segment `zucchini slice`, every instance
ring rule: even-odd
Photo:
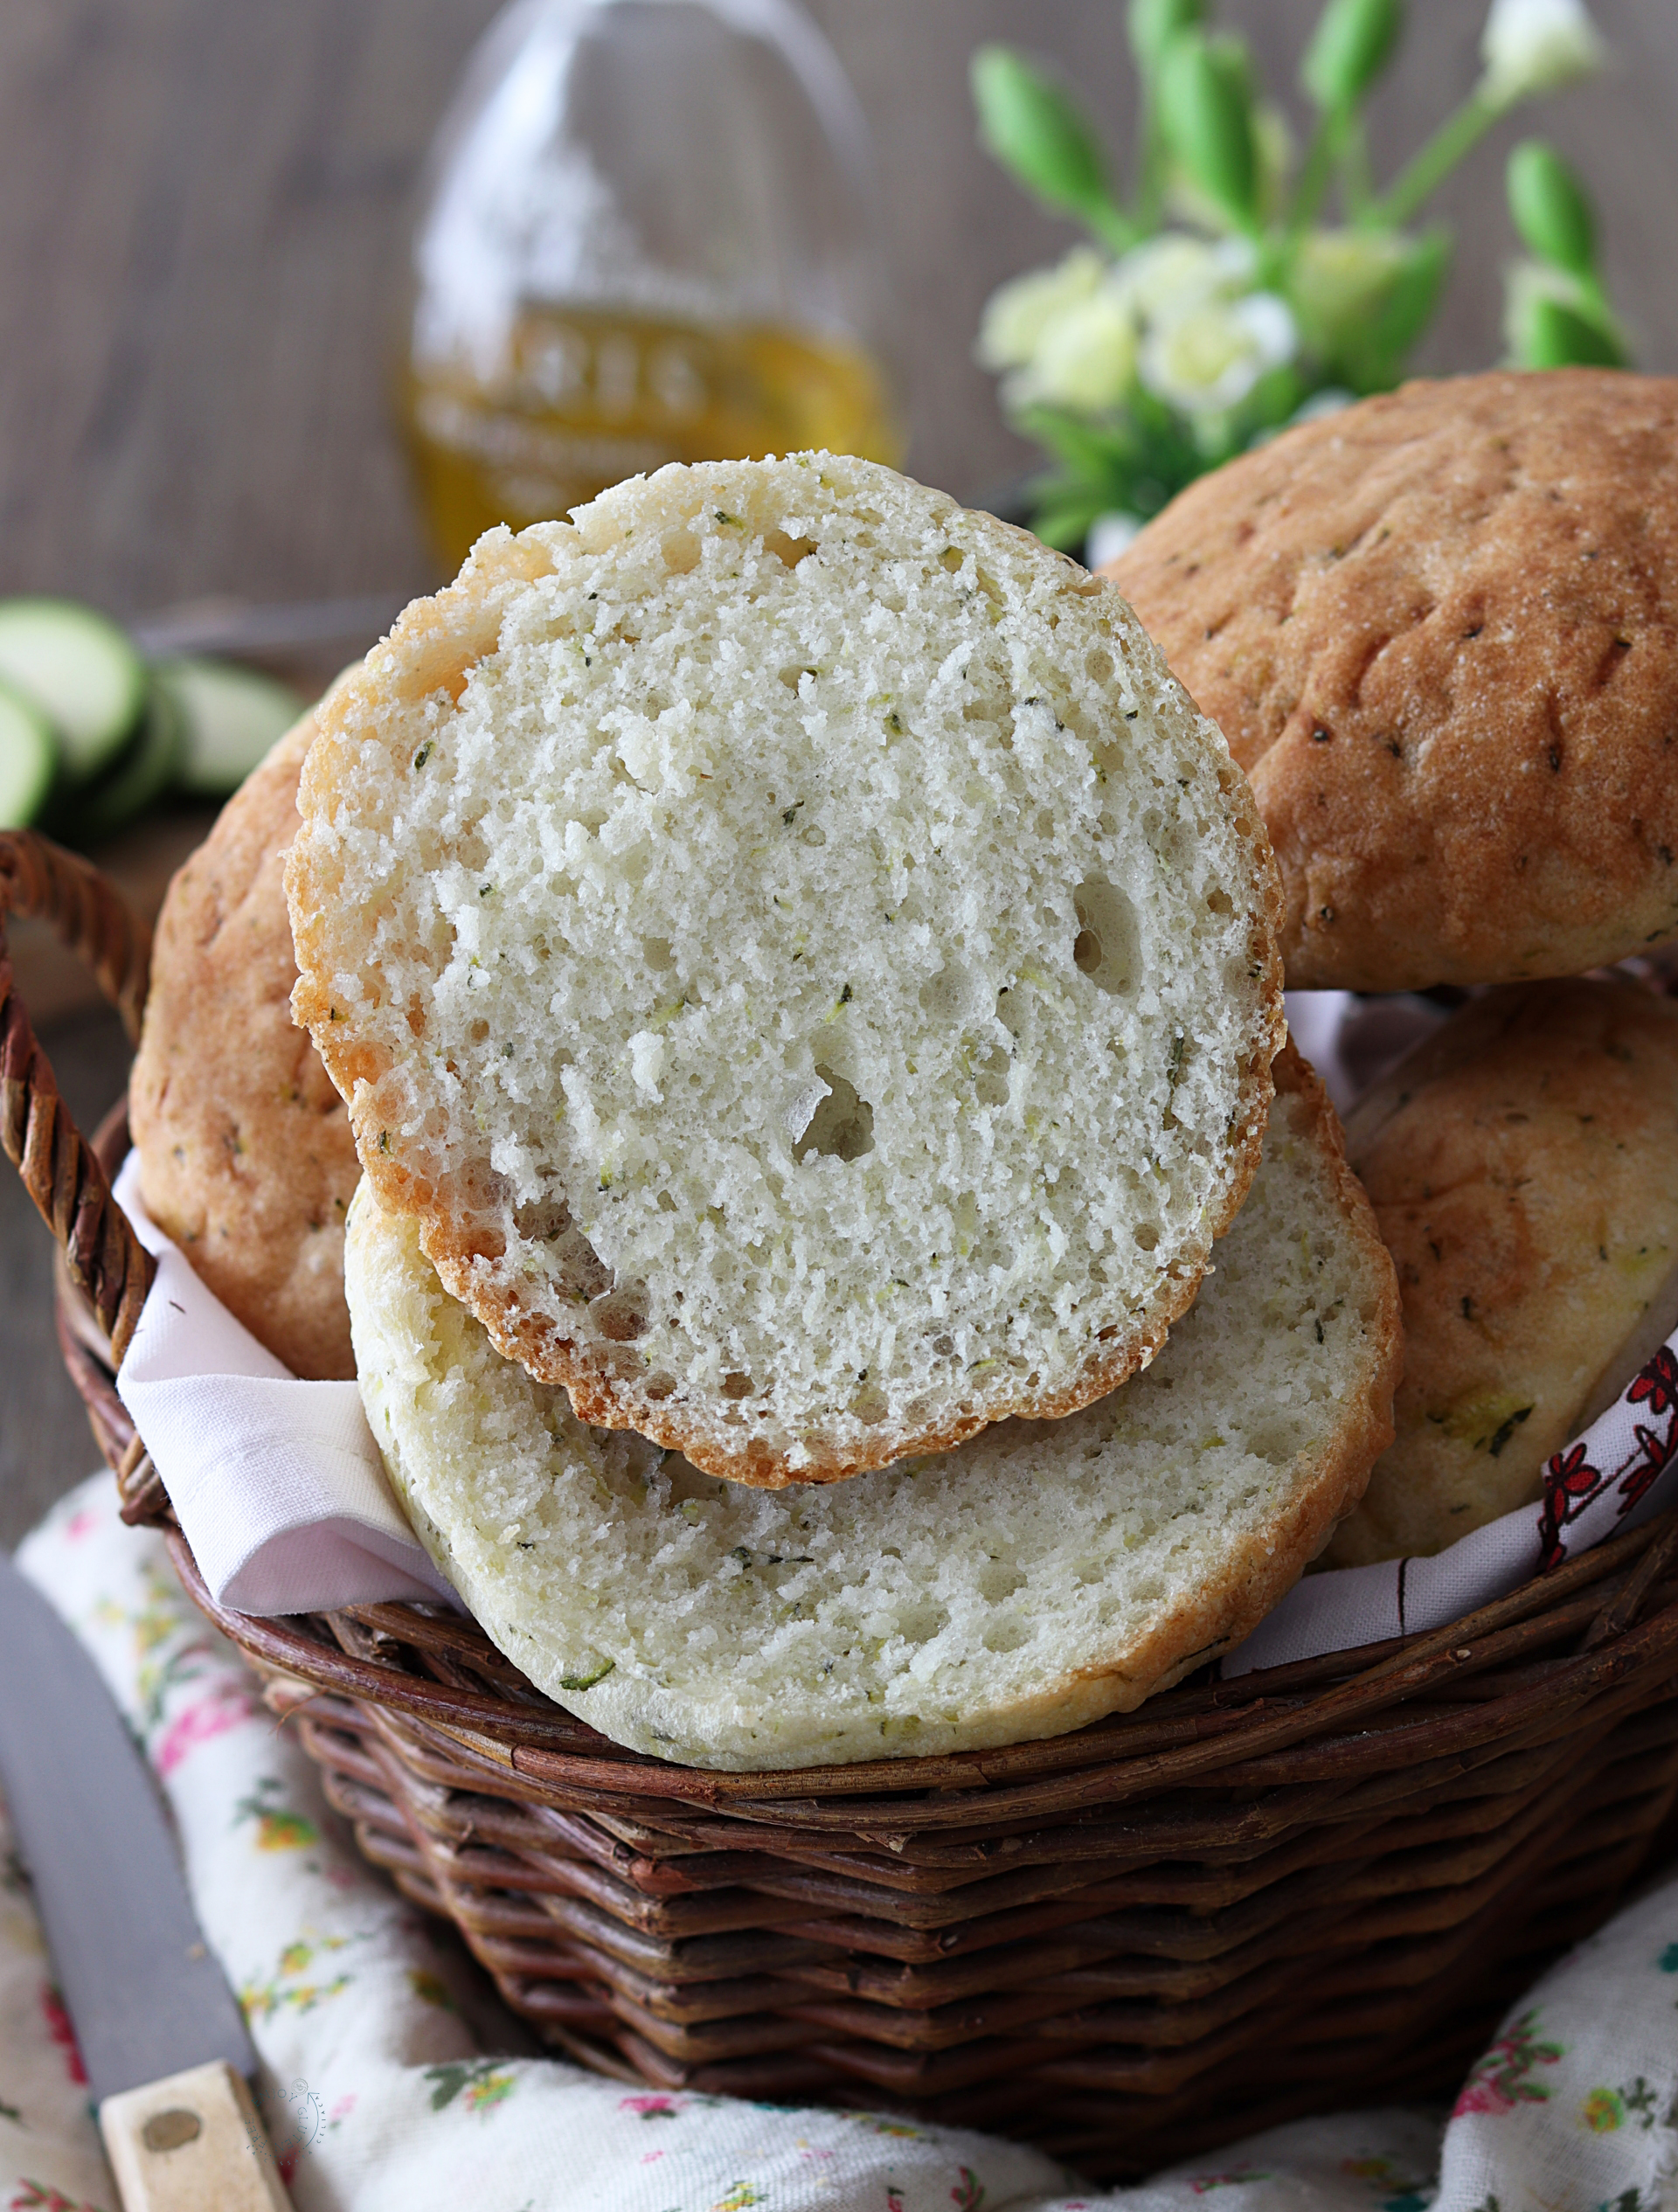
[[[163,794],[177,779],[187,749],[187,726],[177,700],[161,685],[153,685],[139,730],[114,765],[94,784],[70,794],[59,813],[66,841],[84,849],[111,836]]]
[[[58,730],[63,773],[70,783],[86,782],[114,759],[133,732],[144,705],[147,684],[143,663],[121,628],[91,608],[70,601],[44,598],[0,600],[0,678],[35,704]]]
[[[29,697],[0,683],[0,829],[28,827],[39,815],[53,787],[59,763],[59,741],[51,723]]]
[[[186,727],[186,749],[177,778],[180,787],[197,795],[217,796],[232,793],[304,711],[306,702],[286,684],[247,669],[227,662],[184,656],[157,662],[153,671],[155,683],[180,707]]]

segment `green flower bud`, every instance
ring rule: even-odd
[[[1156,70],[1167,46],[1181,31],[1198,27],[1204,17],[1205,0],[1130,0],[1127,25],[1129,41],[1136,66],[1146,75]]]
[[[1287,277],[1286,294],[1296,315],[1306,348],[1327,372],[1359,392],[1389,384],[1433,310],[1448,265],[1448,246],[1442,232],[1418,237],[1394,231],[1350,227],[1309,231],[1300,239]]]
[[[1505,333],[1510,360],[1520,368],[1543,369],[1571,365],[1623,366],[1629,357],[1623,336],[1610,309],[1574,275],[1547,261],[1522,260],[1506,271]]]
[[[1388,62],[1402,31],[1404,20],[1402,0],[1328,0],[1307,48],[1301,67],[1301,84],[1319,107],[1328,110],[1349,110],[1361,100]]]
[[[982,140],[989,152],[1029,189],[1051,206],[1084,217],[1112,209],[1111,195],[1105,162],[1091,128],[1062,90],[1009,48],[994,45],[979,48],[971,64],[971,82]]]
[[[1586,191],[1569,167],[1547,143],[1527,139],[1512,150],[1507,168],[1507,194],[1511,218],[1521,239],[1532,253],[1577,275],[1590,276],[1595,268],[1595,216]]]
[[[1228,221],[1241,228],[1252,227],[1256,214],[1259,180],[1251,90],[1245,52],[1238,43],[1191,31],[1181,34],[1168,45],[1161,64],[1158,88],[1160,123],[1168,145],[1195,185],[1203,191]]]

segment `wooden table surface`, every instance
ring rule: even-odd
[[[76,593],[127,617],[218,594],[268,601],[413,592],[433,582],[386,412],[390,340],[418,167],[454,80],[495,0],[3,0],[0,43],[0,590]],[[1073,233],[1028,205],[974,146],[965,58],[980,39],[1004,38],[1055,59],[1101,115],[1121,156],[1131,122],[1118,0],[808,0],[856,83],[873,129],[887,215],[916,474],[977,496],[1029,465],[968,351],[984,297],[1004,277],[1062,250]],[[1678,10],[1664,0],[1591,0],[1616,59],[1608,80],[1528,111],[1480,149],[1439,202],[1460,244],[1448,305],[1419,366],[1487,365],[1498,353],[1499,267],[1512,250],[1501,192],[1502,156],[1516,135],[1542,130],[1582,169],[1604,211],[1610,280],[1649,368],[1678,369],[1678,269],[1668,236],[1678,192]],[[51,1341],[47,1238],[7,1173],[0,1189],[0,1537],[13,1539],[94,1455]],[[1410,149],[1474,77],[1479,0],[1416,0],[1407,52],[1371,119],[1379,169]],[[47,1042],[75,1110],[90,1123],[121,1087],[125,1056],[113,1022],[94,1016],[53,1028]],[[1232,0],[1221,12],[1254,38],[1268,83],[1286,89],[1317,0]]]

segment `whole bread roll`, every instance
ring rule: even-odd
[[[1189,487],[1108,568],[1200,706],[1217,722],[1251,778],[1274,845],[1285,887],[1284,955],[1289,985],[1388,991],[1581,973],[1678,932],[1678,380],[1579,369],[1418,382],[1293,430]]]
[[[1347,1120],[1348,1148],[1397,1265],[1404,1312],[1405,1374],[1395,1403],[1396,1440],[1377,1463],[1362,1503],[1339,1528],[1327,1557],[1335,1566],[1434,1553],[1480,1525],[1541,1496],[1544,1461],[1598,1413],[1678,1321],[1678,1005],[1626,981],[1582,979],[1502,988],[1468,1002],[1360,1103]]]
[[[286,874],[300,978],[292,1002],[349,1105],[363,1165],[386,1208],[410,1214],[441,1281],[537,1378],[565,1385],[580,1419],[648,1436],[713,1474],[761,1487],[835,1480],[956,1442],[1004,1418],[1066,1415],[1144,1365],[1187,1307],[1256,1169],[1281,1024],[1270,849],[1245,780],[1118,594],[1029,537],[868,461],[821,454],[668,468],[616,486],[565,521],[485,535],[454,586],[412,608],[321,711]]]
[[[284,857],[297,829],[297,780],[317,725],[311,712],[284,737],[226,805],[207,839],[172,879],[158,922],[142,1035],[129,1086],[130,1126],[147,1208],[211,1290],[253,1335],[302,1378],[350,1379],[355,1371],[343,1282],[343,1226],[359,1170],[347,1115],[305,1031],[292,1024],[288,1000],[296,973],[283,886]]]

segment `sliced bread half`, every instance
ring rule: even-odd
[[[1279,1087],[1255,1183],[1195,1305],[1150,1369],[1107,1397],[1057,1423],[1009,1422],[959,1447],[836,1484],[762,1492],[718,1480],[634,1436],[592,1431],[575,1420],[562,1394],[497,1354],[484,1328],[445,1293],[420,1250],[413,1217],[383,1212],[365,1181],[351,1209],[346,1273],[363,1397],[394,1483],[421,1540],[493,1640],[541,1688],[617,1743],[693,1765],[754,1771],[977,1748],[1061,1733],[1141,1701],[1243,1638],[1293,1582],[1361,1494],[1374,1460],[1390,1440],[1400,1345],[1394,1273],[1316,1078],[1290,1051],[1277,1064]]]
[[[301,976],[294,1003],[349,1104],[363,1162],[385,1207],[412,1213],[444,1283],[537,1377],[566,1384],[581,1418],[641,1432],[712,1472],[764,1486],[842,1476],[953,1443],[1008,1415],[1058,1416],[1105,1393],[1152,1356],[1185,1307],[1254,1169],[1280,1023],[1272,862],[1244,778],[1115,592],[1025,536],[870,463],[819,456],[668,469],[612,490],[568,522],[487,537],[453,588],[413,608],[321,712],[287,879]]]

